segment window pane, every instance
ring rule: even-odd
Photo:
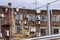
[[[58,29],[54,29],[54,34],[58,34],[59,32],[59,30]]]
[[[40,21],[46,21],[47,19],[48,18],[44,15],[42,16],[40,16]]]
[[[40,20],[40,15],[37,15],[37,20]]]
[[[46,29],[41,29],[41,34],[42,36],[46,35]]]
[[[52,17],[52,21],[59,21],[59,16],[56,16],[56,15]]]
[[[16,33],[18,33],[22,34],[22,27],[18,26],[16,28]]]
[[[29,17],[29,21],[35,21],[35,15],[30,15]]]
[[[21,14],[17,14],[16,17],[16,19],[23,20],[23,15]]]

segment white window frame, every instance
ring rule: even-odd
[[[40,31],[42,29],[46,29],[46,35],[47,33],[47,27],[40,27]],[[40,32],[41,34],[41,31]]]
[[[52,32],[55,30],[53,29],[58,29],[59,31],[58,35],[59,33],[60,35],[60,27],[52,27]],[[55,33],[53,33],[53,34],[54,34]]]
[[[59,19],[60,15],[53,15],[52,16],[52,21],[59,21]],[[54,19],[53,17],[56,16],[57,18],[58,19]]]

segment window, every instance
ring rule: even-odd
[[[35,27],[31,27],[29,28],[30,32],[36,32],[36,28]]]
[[[45,36],[47,33],[46,27],[40,27],[41,35],[41,36]]]
[[[17,14],[16,16],[16,20],[19,19],[19,20],[23,20],[23,15],[21,14]]]
[[[30,15],[28,20],[31,21],[35,21],[35,15]]]
[[[1,24],[8,24],[9,23],[7,18],[5,17],[4,17],[1,22],[3,23]]]
[[[16,26],[16,33],[18,33],[22,34],[22,27],[20,26]]]
[[[53,27],[53,34],[59,34],[59,27]]]
[[[57,15],[53,15],[52,17],[52,21],[59,21],[59,16]]]
[[[36,20],[40,20],[40,15],[37,15],[36,18]]]
[[[58,34],[59,29],[58,31],[58,29],[54,29],[54,34]]]
[[[40,21],[46,21],[47,20],[47,16],[45,15],[41,15],[40,17]]]

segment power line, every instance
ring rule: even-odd
[[[41,8],[45,6],[47,6],[47,4],[46,4],[44,5],[43,5],[39,7],[37,7],[37,9]],[[54,3],[60,0],[56,0],[49,3],[50,4]]]

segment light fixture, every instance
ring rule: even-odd
[[[36,10],[36,12],[38,15],[41,11],[42,10]]]
[[[16,9],[17,13],[19,10],[18,6]]]

